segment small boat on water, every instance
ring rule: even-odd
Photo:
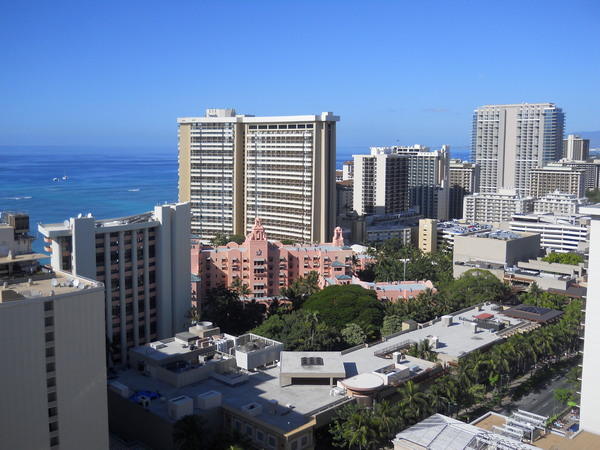
[[[62,178],[64,180],[68,180],[68,176],[65,174],[67,173],[65,173]]]
[[[59,178],[58,177],[54,177],[52,181],[59,181]]]

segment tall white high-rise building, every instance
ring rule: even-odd
[[[208,240],[218,235],[247,234],[258,216],[268,225],[271,237],[275,239],[289,239],[299,242],[325,242],[335,225],[335,179],[336,123],[340,118],[328,112],[317,115],[271,117],[258,117],[238,115],[232,109],[208,109],[205,117],[179,118],[179,200],[192,202],[192,222],[191,231],[203,240]]]
[[[564,112],[551,103],[540,103],[532,104],[525,103],[508,105],[489,105],[480,107],[474,111],[471,152],[471,161],[480,165],[480,193],[496,193],[500,188],[515,189],[519,195],[529,195],[529,171],[535,168],[544,166],[551,162],[559,160],[562,156]]]
[[[408,180],[408,173],[409,161],[408,157],[391,153],[391,149],[377,148],[373,147],[370,155],[354,155],[354,211],[360,215],[376,214],[381,215],[405,211],[409,209]]]

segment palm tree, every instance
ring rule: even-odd
[[[176,444],[178,444],[181,450],[196,450],[203,447],[206,441],[205,420],[201,415],[187,415],[177,421],[174,426],[173,431],[173,438]]]
[[[186,321],[183,326],[192,325],[193,325],[201,321],[201,315],[200,308],[198,307],[192,306],[186,313],[185,315]]]
[[[246,298],[252,294],[252,290],[248,286],[247,284],[243,282],[240,278],[235,278],[231,284],[230,289],[234,290],[238,295],[242,301],[245,308]]]
[[[378,427],[378,434],[380,437],[380,441],[387,443],[394,437],[403,422],[400,416],[398,406],[396,405],[392,405],[388,402],[384,400],[376,405],[373,410],[374,419]]]
[[[428,412],[428,404],[426,396],[420,389],[418,385],[412,381],[408,381],[399,388],[398,389],[401,398],[399,402],[399,406],[402,412],[403,417],[407,422],[407,419],[419,419]]]
[[[433,385],[429,392],[430,407],[436,412],[446,412],[450,401],[448,397],[446,397],[446,391],[444,385],[438,381],[438,382]]]
[[[488,360],[481,352],[477,351],[469,355],[468,359],[466,359],[467,368],[467,372],[472,382],[477,383],[481,380],[482,374],[486,372],[486,367],[488,364]]]
[[[371,448],[376,442],[377,434],[372,418],[372,414],[366,413],[366,411],[362,413],[359,412],[351,414],[346,421],[345,426],[345,430],[342,435],[342,436],[349,448],[355,447],[357,446],[359,450]]]

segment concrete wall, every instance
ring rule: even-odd
[[[115,434],[125,441],[139,441],[151,448],[167,450],[175,449],[172,436],[173,432],[173,423],[145,409],[140,405],[130,401],[109,390],[108,393],[108,408],[110,420],[109,425],[110,432]],[[131,426],[133,422],[136,426]]]
[[[255,350],[250,352],[236,351],[235,356],[238,366],[244,369],[249,370],[272,363],[280,359],[280,354],[284,349],[284,344],[276,344],[264,348]]]
[[[456,236],[454,246],[454,262],[461,261],[477,260],[501,264],[514,265],[519,261],[533,259],[538,256],[540,248],[540,236],[536,234],[527,235],[523,233],[523,238],[510,240],[504,240],[481,237],[469,236]]]
[[[600,371],[600,280],[600,272],[600,208],[596,207],[581,208],[584,214],[592,214],[590,248],[588,272],[596,276],[589,276],[587,298],[585,309],[585,329],[581,397],[581,429],[600,435],[600,379],[598,375]]]
[[[73,237],[72,244],[73,273],[91,279],[96,279],[96,269],[95,230],[95,218],[82,217],[77,219],[71,218],[70,223]]]
[[[105,450],[108,446],[108,421],[107,414],[103,290],[98,288],[58,296],[20,300],[0,305],[0,368],[2,400],[0,404],[0,447],[10,449],[24,449],[50,448],[50,438],[48,409],[57,407],[58,429],[57,434],[61,448],[70,449],[80,448]],[[44,300],[52,300],[53,312],[44,310]],[[55,379],[55,389],[47,385],[47,379]],[[56,400],[49,401],[48,394],[56,392]],[[53,333],[54,340],[46,342],[47,333]]]

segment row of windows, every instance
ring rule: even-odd
[[[247,129],[254,130],[258,129],[262,130],[269,129],[269,130],[278,129],[313,129],[314,125],[312,124],[280,124],[276,125],[272,124],[270,125],[249,125]]]

